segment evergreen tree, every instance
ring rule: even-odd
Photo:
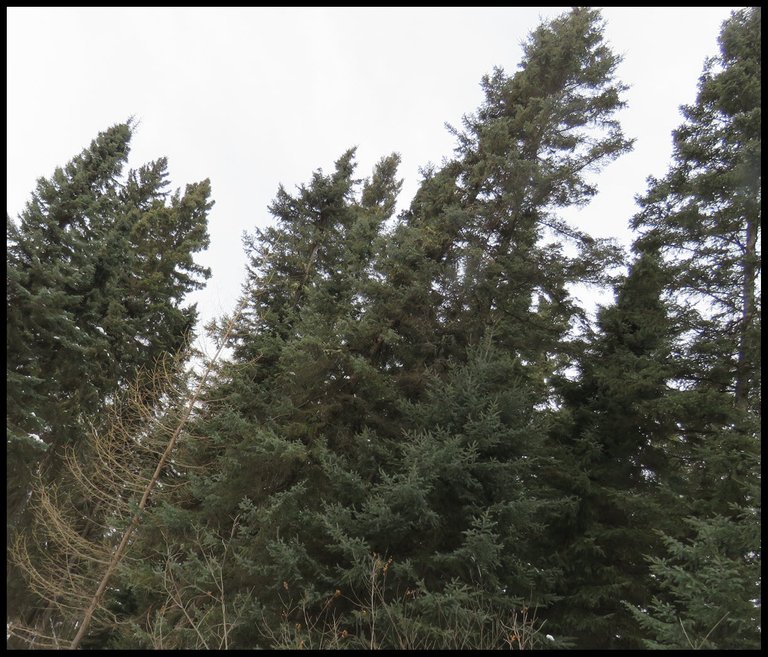
[[[619,61],[603,41],[599,11],[576,9],[536,29],[527,41],[519,71],[510,77],[500,69],[482,79],[485,101],[476,113],[464,118],[464,131],[453,130],[458,140],[455,157],[439,170],[426,169],[425,179],[405,218],[401,248],[393,256],[394,262],[423,259],[425,264],[415,264],[419,296],[419,317],[437,316],[424,323],[418,342],[432,345],[433,353],[462,358],[467,349],[491,332],[496,344],[530,364],[530,375],[546,396],[548,376],[568,362],[567,342],[575,321],[584,317],[568,290],[573,283],[605,283],[610,266],[619,263],[620,251],[607,240],[596,240],[570,226],[557,215],[560,208],[584,205],[597,192],[586,176],[630,149],[631,143],[625,139],[614,115],[624,105],[620,96],[625,87],[613,77]],[[439,334],[440,345],[433,344]]]
[[[486,101],[477,113],[465,119],[456,157],[437,171],[427,168],[424,181],[393,237],[381,267],[386,276],[380,298],[392,317],[391,372],[409,400],[422,402],[434,373],[447,377],[481,344],[489,345],[500,362],[511,359],[509,374],[532,407],[551,401],[550,380],[579,351],[577,342],[567,343],[575,318],[584,317],[567,290],[575,282],[605,282],[604,269],[617,262],[620,253],[607,242],[597,242],[557,218],[558,207],[583,204],[596,192],[583,175],[630,148],[612,115],[621,105],[622,86],[612,78],[618,60],[603,43],[598,12],[578,9],[538,29],[529,39],[520,72],[509,78],[500,70],[483,80]],[[551,602],[557,573],[562,563],[541,561],[546,544],[539,523],[559,524],[568,506],[562,496],[536,479],[557,471],[553,464],[568,453],[554,441],[544,450],[547,416],[534,413],[526,447],[518,446],[503,421],[492,430],[504,446],[506,458],[498,461],[495,472],[515,471],[517,486],[526,481],[528,506],[513,502],[515,487],[510,481],[496,489],[489,479],[478,478],[470,486],[486,490],[488,508],[514,508],[519,531],[529,539],[514,541],[503,533],[483,533],[491,554],[505,554],[515,546],[510,557],[517,565],[494,563],[486,567],[515,601]],[[442,552],[462,534],[477,536],[473,506],[459,507],[454,517],[442,503],[432,509],[423,500],[421,517],[444,521],[442,539],[430,547],[435,551],[414,557],[423,578],[431,563],[441,563],[444,573],[448,557]],[[427,424],[425,443],[440,454],[444,443],[467,440],[463,426],[434,433]],[[446,453],[455,473],[473,473],[464,453],[454,450]],[[466,404],[467,414],[485,407],[480,400],[502,392],[489,388]],[[403,490],[431,491],[432,480],[412,482],[401,474]],[[476,585],[467,572],[453,571],[463,584]],[[566,257],[564,245],[568,240],[577,246],[576,256]],[[498,457],[482,452],[476,455],[482,470],[485,457],[495,462]],[[450,414],[441,404],[432,421]],[[435,594],[446,581],[431,581]],[[409,459],[396,466],[409,473]],[[382,550],[380,542],[368,547],[371,551]],[[454,497],[440,488],[447,500]]]
[[[641,633],[625,603],[646,604],[654,590],[645,556],[661,551],[657,530],[672,528],[679,516],[668,511],[679,503],[669,484],[675,471],[671,464],[682,404],[679,394],[667,384],[675,378],[677,366],[672,349],[676,330],[661,296],[664,282],[658,254],[641,254],[616,290],[616,304],[601,309],[597,316],[598,333],[580,360],[578,379],[560,378],[557,383],[564,400],[552,432],[552,439],[565,448],[557,470],[562,490],[577,500],[575,513],[551,532],[563,570],[563,579],[556,590],[563,596],[548,616],[554,633],[572,636],[578,648],[642,648]]]
[[[603,310],[598,321],[602,332],[592,350],[583,357],[579,382],[563,384],[566,402],[559,440],[572,442],[574,459],[585,475],[573,479],[570,489],[579,496],[579,512],[564,535],[566,570],[564,597],[551,619],[555,628],[574,635],[582,647],[755,647],[759,641],[759,339],[759,134],[759,10],[736,12],[721,34],[722,57],[707,63],[696,105],[683,108],[687,121],[675,134],[675,164],[665,179],[653,181],[632,224],[643,231],[634,246],[640,257],[618,294],[616,306]]]
[[[686,121],[674,134],[675,162],[665,178],[651,181],[640,212],[632,222],[641,232],[638,249],[659,248],[665,257],[666,293],[678,309],[676,315],[685,332],[679,343],[684,368],[678,378],[696,412],[682,417],[680,443],[675,452],[690,516],[679,531],[664,534],[668,554],[652,561],[654,573],[664,590],[647,609],[635,609],[639,619],[650,632],[649,644],[684,647],[757,647],[759,643],[759,612],[760,424],[761,300],[760,289],[761,173],[761,8],[738,10],[723,25],[719,40],[721,55],[706,62],[695,104],[682,108]]]
[[[209,272],[193,262],[193,254],[207,247],[207,214],[211,206],[209,181],[188,185],[184,194],[167,192],[167,161],[160,159],[122,177],[133,127],[131,121],[103,131],[83,152],[49,178],[40,180],[17,225],[8,219],[7,304],[8,463],[7,482],[9,534],[26,530],[31,517],[26,511],[33,477],[41,477],[44,484],[58,481],[66,449],[78,449],[91,424],[96,425],[118,390],[132,381],[140,367],[152,366],[161,354],[176,353],[188,343],[197,315],[194,307],[181,307],[185,294],[201,287]],[[29,607],[13,569],[8,588],[8,608],[15,614],[26,615]],[[84,531],[95,530],[98,511],[83,499]],[[30,616],[24,623],[35,625]]]
[[[467,365],[449,364],[445,376],[427,375],[426,391],[419,402],[405,405],[406,430],[399,443],[386,445],[370,431],[360,443],[356,455],[326,453],[321,461],[332,490],[318,513],[304,512],[305,521],[325,538],[304,553],[305,544],[284,546],[287,553],[303,552],[298,564],[310,568],[293,570],[296,579],[343,591],[344,599],[336,602],[335,609],[348,624],[359,610],[349,603],[363,599],[370,588],[370,555],[392,564],[380,594],[384,610],[376,628],[367,622],[354,631],[380,647],[399,647],[400,633],[412,629],[420,638],[422,647],[502,648],[512,635],[493,632],[493,622],[506,622],[524,608],[548,604],[557,574],[547,566],[545,528],[563,515],[570,503],[552,491],[540,474],[554,463],[543,447],[548,412],[535,410],[537,396],[526,386],[519,363],[486,343],[471,351]],[[382,464],[365,478],[358,455],[374,452]],[[314,559],[322,544],[331,558]]]
[[[239,450],[227,443],[227,451],[235,460],[226,471],[232,477],[245,476],[252,486],[255,467],[271,480],[276,470],[259,458],[261,441],[247,430],[249,422],[277,432],[280,440],[295,445],[310,445],[321,435],[336,445],[335,449],[345,449],[349,436],[387,411],[388,390],[377,373],[367,364],[376,331],[364,319],[369,284],[373,275],[370,264],[374,242],[383,222],[391,215],[400,184],[395,179],[397,155],[382,160],[359,194],[360,181],[353,180],[353,150],[338,159],[335,172],[327,177],[317,171],[309,186],[301,186],[295,199],[281,187],[271,208],[278,225],[259,231],[258,242],[246,235],[250,264],[243,320],[235,327],[233,379],[224,384],[223,395],[233,391],[229,405],[240,419],[231,425],[225,417],[214,419],[217,428],[224,421],[223,431],[230,433],[230,426],[242,426],[248,449]],[[286,482],[279,479],[258,495],[269,495]],[[241,457],[251,449],[256,450],[251,463]],[[241,500],[241,489],[234,485],[235,504]]]
[[[193,432],[205,438],[190,445],[190,462],[197,463],[201,473],[191,472],[193,497],[167,501],[163,525],[186,529],[170,537],[173,551],[189,541],[195,527],[207,535],[229,536],[243,505],[252,505],[268,516],[279,501],[293,494],[312,507],[322,500],[325,482],[317,461],[326,444],[335,452],[355,452],[358,433],[367,425],[380,425],[393,410],[387,381],[369,363],[375,355],[377,328],[363,318],[374,273],[370,264],[382,223],[392,214],[400,184],[395,178],[398,156],[383,158],[368,181],[354,180],[354,150],[347,151],[337,162],[333,174],[319,172],[293,196],[281,187],[271,208],[277,224],[244,238],[250,262],[242,315],[233,332],[233,362],[222,367],[208,405]],[[280,583],[261,572],[271,567],[267,559],[286,519],[279,515],[273,520],[241,516],[229,571],[235,593],[257,585],[260,600],[279,604]],[[259,645],[259,616],[252,616],[242,631],[251,633],[241,646]],[[165,539],[157,532],[145,534],[147,549]],[[144,584],[135,595],[153,597],[152,588]]]
[[[660,590],[643,608],[630,607],[648,638],[644,640],[645,647],[651,649],[758,649],[761,644],[760,553],[752,550],[759,549],[761,536],[759,515],[753,507],[744,511],[742,516],[733,518],[714,516],[701,520],[691,516],[686,521],[689,537],[682,541],[667,534],[662,536],[667,551],[664,556],[651,558],[651,576]]]
[[[739,407],[754,411],[759,394],[760,350],[760,294],[758,281],[761,266],[760,239],[761,219],[760,128],[761,104],[761,12],[758,7],[737,12],[724,24],[720,39],[721,56],[707,60],[695,104],[681,108],[686,120],[673,134],[675,164],[663,180],[649,179],[649,191],[641,201],[642,210],[632,221],[633,228],[642,232],[637,248],[659,248],[664,255],[669,278],[669,291],[684,309],[690,332],[687,351],[691,369],[687,377],[698,387],[730,392]]]

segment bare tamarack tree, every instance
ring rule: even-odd
[[[92,428],[82,447],[69,449],[66,456],[66,478],[55,487],[36,485],[33,491],[35,515],[32,540],[26,535],[18,536],[11,548],[11,557],[25,572],[30,588],[51,607],[41,624],[32,627],[10,622],[7,632],[35,648],[78,648],[89,631],[112,627],[118,620],[106,604],[104,595],[120,565],[128,559],[133,534],[145,514],[153,492],[159,487],[184,486],[177,474],[190,467],[178,461],[177,446],[242,309],[242,305],[231,317],[221,334],[217,351],[206,363],[191,385],[179,356],[160,359],[151,372],[143,372],[112,405],[104,429]],[[91,510],[86,518],[77,510],[83,500],[89,501]]]

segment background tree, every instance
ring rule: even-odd
[[[761,224],[760,123],[761,109],[760,8],[737,12],[724,24],[720,39],[721,56],[707,61],[701,80],[696,104],[681,108],[687,121],[673,133],[675,163],[665,179],[649,179],[649,191],[641,201],[643,210],[633,219],[632,226],[642,234],[637,248],[659,247],[664,255],[669,278],[669,291],[684,308],[690,331],[688,353],[692,371],[687,377],[701,387],[730,391],[741,408],[752,408],[759,393],[760,348],[760,302],[759,275],[761,266],[760,237]]]
[[[664,256],[665,293],[678,309],[676,317],[685,331],[678,345],[683,369],[678,380],[696,412],[680,417],[680,444],[674,453],[688,503],[685,530],[664,535],[669,554],[653,561],[654,575],[663,582],[664,592],[648,610],[637,610],[638,617],[651,632],[651,643],[668,646],[755,647],[759,645],[759,577],[760,459],[761,267],[761,8],[738,10],[723,25],[719,40],[721,55],[706,62],[695,104],[682,108],[686,120],[674,134],[674,164],[665,178],[652,180],[632,225],[642,232],[637,244],[638,250],[659,249]]]

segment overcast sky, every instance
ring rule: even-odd
[[[539,22],[568,10],[561,7],[515,8],[27,8],[7,7],[7,211],[14,219],[24,207],[39,177],[46,177],[85,148],[100,131],[133,115],[141,122],[132,142],[131,168],[167,155],[172,188],[210,177],[215,205],[209,217],[210,247],[198,260],[213,270],[206,289],[193,295],[204,321],[233,309],[245,276],[241,234],[272,221],[267,208],[281,182],[291,192],[319,167],[328,173],[344,150],[357,145],[358,177],[369,176],[374,163],[394,150],[403,157],[399,175],[405,179],[398,208],[407,207],[419,183],[419,168],[451,155],[455,142],[443,124],[460,125],[462,115],[475,111],[483,99],[479,79],[498,65],[513,74],[521,58],[520,44]],[[604,9],[609,44],[624,57],[617,76],[632,87],[626,95],[629,106],[620,116],[626,135],[636,139],[634,151],[611,164],[598,178],[600,193],[585,210],[569,215],[578,226],[595,236],[632,240],[626,223],[635,211],[634,195],[644,191],[647,175],[663,175],[671,161],[671,131],[681,123],[679,105],[693,102],[705,58],[717,54],[717,35],[733,8],[612,8]]]

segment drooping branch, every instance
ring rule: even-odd
[[[131,536],[140,522],[146,505],[162,471],[192,413],[193,409],[205,387],[207,378],[217,362],[227,342],[229,336],[245,303],[245,297],[230,320],[221,339],[220,344],[213,358],[208,362],[198,383],[194,389],[180,420],[169,441],[165,450],[161,456],[153,473],[145,488],[137,510],[124,532],[120,542],[111,559],[83,617],[77,633],[72,642],[71,649],[76,649],[79,645],[89,626],[94,612],[99,604],[108,583],[125,554]]]
[[[118,567],[126,558],[134,532],[139,525],[164,469],[168,464],[242,311],[244,300],[225,326],[215,355],[208,360],[194,387],[187,391],[176,385],[181,366],[176,358],[171,365],[163,359],[150,372],[139,377],[111,407],[106,430],[92,428],[87,440],[88,458],[69,449],[65,459],[68,483],[54,488],[40,484],[35,489],[36,545],[42,554],[33,559],[27,539],[20,535],[11,549],[11,557],[26,575],[31,589],[61,614],[55,626],[49,615],[50,627],[27,627],[17,624],[9,624],[9,633],[34,645],[77,649],[86,635],[97,611],[113,616],[102,604],[102,598]],[[77,498],[95,501],[98,517],[85,518],[77,509]],[[65,638],[67,625],[78,629],[70,643]]]

